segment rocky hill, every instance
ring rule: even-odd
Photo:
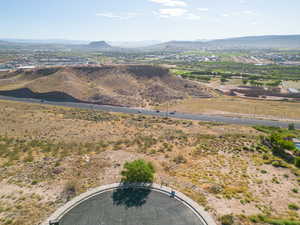
[[[73,101],[90,102],[98,104],[119,105],[124,106],[145,107],[162,103],[171,100],[183,99],[190,96],[195,97],[210,97],[209,91],[199,84],[176,77],[170,74],[168,69],[159,66],[141,65],[114,65],[110,66],[103,66],[89,67],[85,66],[75,67],[60,67],[42,68],[31,70],[19,70],[0,76],[0,95],[36,98],[57,101]]]
[[[89,43],[88,47],[91,48],[111,48],[111,46],[104,41],[95,41],[97,42],[93,42]]]

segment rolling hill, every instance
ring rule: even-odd
[[[89,43],[88,47],[93,48],[111,48],[111,46],[104,41],[95,41],[97,42],[93,42]]]
[[[0,76],[0,95],[4,95],[18,97],[27,97],[58,101],[70,101],[89,102],[98,104],[119,105],[124,106],[145,107],[170,100],[183,99],[190,96],[197,97],[210,97],[209,91],[200,85],[171,75],[167,69],[162,67],[145,65],[113,65],[115,66],[77,67],[60,67],[42,68],[31,70],[19,70]]]
[[[271,35],[267,36],[254,36],[234,38],[222,39],[207,41],[172,41],[155,45],[148,48],[153,49],[160,50],[158,49],[171,50],[191,50],[208,48],[213,49],[240,49],[263,48],[300,48],[300,35]]]
[[[211,40],[181,41],[172,41],[156,44],[152,44],[158,42],[142,42],[133,46],[125,42],[113,43],[113,46],[104,41],[96,41],[88,43],[83,41],[49,40],[33,40],[11,39],[0,39],[0,46],[3,48],[16,48],[37,49],[41,48],[58,49],[69,49],[85,51],[93,51],[97,50],[110,51],[120,51],[129,50],[133,48],[139,50],[176,50],[180,51],[185,50],[210,49],[257,49],[255,48],[264,49],[273,48],[300,49],[300,35],[267,35],[265,36],[253,36],[232,38]],[[114,45],[119,46],[123,47],[114,47]]]

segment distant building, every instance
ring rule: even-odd
[[[17,68],[19,69],[33,69],[37,66],[21,66],[19,67]]]
[[[300,93],[299,90],[298,90],[294,88],[288,88],[288,91],[293,94]]]

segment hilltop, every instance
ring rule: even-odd
[[[88,47],[93,48],[111,48],[111,46],[104,41],[97,41],[93,42],[90,42],[88,46]]]
[[[276,49],[280,48],[295,49],[300,49],[300,35],[266,35],[264,36],[251,36],[231,38],[210,40],[182,41],[175,40],[167,42],[161,43],[159,41],[123,42],[115,42],[95,41],[91,42],[85,41],[58,40],[54,39],[44,40],[34,40],[12,39],[0,39],[1,47],[23,49],[21,48],[30,49],[42,49],[46,48],[53,49],[68,49],[84,51],[103,50],[121,51],[138,50],[172,50],[183,51],[188,50],[211,49],[215,50],[230,49],[267,49],[272,48]],[[120,47],[113,47],[118,46]]]
[[[229,49],[233,48],[240,49],[263,48],[300,48],[300,35],[269,35],[267,36],[253,36],[233,38],[213,40],[209,41],[172,41],[163,43],[149,47],[151,49],[180,50],[191,50],[207,48],[216,49]]]
[[[114,65],[110,66],[101,66],[89,67],[85,66],[41,68],[30,70],[19,70],[0,76],[0,95],[20,97],[37,98],[48,100],[59,101],[89,102],[98,104],[119,105],[124,106],[145,107],[165,102],[169,100],[177,100],[184,99],[190,96],[197,97],[210,97],[209,90],[199,84],[176,77],[170,74],[168,69],[163,67],[146,65]]]

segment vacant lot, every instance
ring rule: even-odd
[[[266,135],[251,127],[159,118],[71,109],[62,107],[43,106],[37,104],[17,103],[6,101],[0,101],[0,224],[25,225],[37,224],[63,204],[75,196],[91,188],[120,181],[120,172],[125,162],[140,158],[153,162],[156,169],[155,182],[170,186],[183,192],[205,207],[220,225],[220,218],[224,215],[233,214],[235,224],[252,224],[256,217],[251,216],[260,214],[270,218],[283,218],[291,220],[300,220],[299,213],[296,208],[300,205],[299,184],[299,171],[291,164],[284,164],[285,168],[272,166],[273,161],[281,161],[260,144],[260,135]]]
[[[293,120],[300,120],[300,103],[278,101],[256,100],[234,97],[222,96],[209,99],[200,99],[190,98],[169,106],[169,111],[178,111],[188,113],[201,114],[199,113],[210,114],[222,114],[236,116],[249,117],[266,118],[280,120],[284,120],[288,119]],[[166,110],[167,106],[166,104],[160,107],[160,109]]]

